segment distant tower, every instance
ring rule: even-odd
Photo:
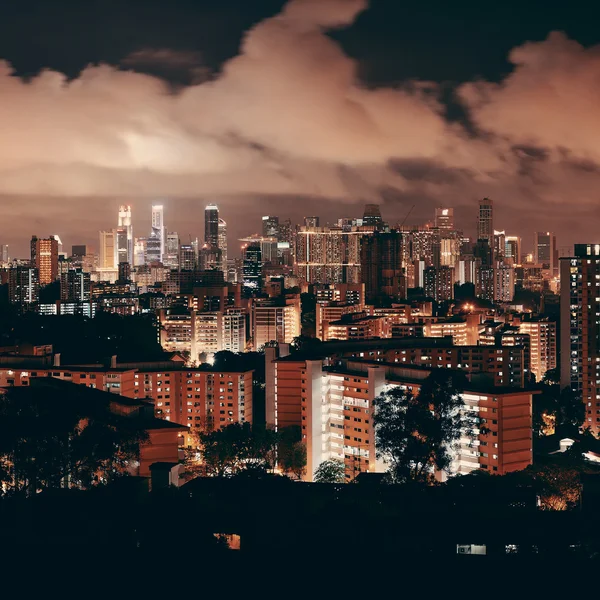
[[[552,276],[558,275],[558,253],[555,234],[552,232],[536,232],[534,242],[534,262],[541,265],[545,269],[550,270]]]
[[[375,204],[366,204],[365,206],[363,218],[363,226],[373,226],[377,228],[383,224],[383,221],[380,210],[379,205]]]
[[[227,270],[227,224],[225,220],[219,217],[218,222],[218,246],[221,251],[221,269],[225,274]]]
[[[438,229],[447,230],[454,230],[454,208],[445,208],[439,207],[435,209],[435,225]]]
[[[262,255],[260,245],[257,243],[248,245],[244,250],[243,259],[243,286],[245,295],[250,296],[256,292],[260,292],[262,285]]]
[[[479,201],[479,209],[477,225],[477,240],[487,240],[490,249],[494,247],[493,206],[492,199],[485,198]]]
[[[272,237],[279,238],[279,216],[262,216],[262,233],[263,237]]]
[[[217,205],[211,204],[205,207],[205,243],[218,248],[218,241],[219,213]]]
[[[54,236],[44,239],[37,238],[37,236],[33,236],[31,240],[31,267],[38,269],[39,279],[39,284],[42,286],[47,285],[55,281],[58,277],[58,261],[59,243],[58,239]]]
[[[119,258],[119,262],[127,262],[131,265],[133,265],[134,259],[134,242],[132,222],[132,216],[131,207],[128,205],[122,205],[119,207],[118,218],[118,229],[122,231],[124,230],[124,235],[117,235],[118,240],[117,249]],[[123,247],[123,243],[126,243],[125,247]]]
[[[164,225],[164,214],[162,205],[152,205],[152,224],[150,237],[148,238],[147,245],[147,262],[163,262],[166,249],[166,229]]]
[[[305,217],[304,219],[304,223],[305,227],[309,227],[313,228],[321,226],[320,225],[320,218],[317,216],[311,216],[309,217]]]

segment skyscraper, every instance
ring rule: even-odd
[[[219,217],[218,222],[218,245],[221,252],[221,266],[220,270],[226,273],[227,271],[227,261],[228,257],[227,248],[227,224],[225,220]]]
[[[320,225],[320,218],[317,216],[310,216],[304,218],[304,223],[305,227],[313,228],[321,226]]]
[[[219,215],[218,206],[211,204],[205,207],[205,243],[218,248],[218,235]]]
[[[454,230],[454,208],[445,208],[439,207],[435,209],[435,227],[439,229],[446,230]]]
[[[505,259],[509,260],[513,264],[520,264],[521,258],[521,238],[516,236],[506,236],[505,241],[505,254],[504,252]]]
[[[91,282],[90,273],[84,272],[80,269],[70,270],[61,274],[60,281],[60,297],[62,301],[67,301],[78,302],[89,301],[91,297]]]
[[[134,260],[134,242],[132,222],[132,216],[131,207],[128,205],[121,205],[118,214],[118,229],[125,229],[125,237],[126,247],[122,249],[122,241],[118,241],[117,245],[119,256],[119,262],[127,262],[133,266]]]
[[[586,408],[584,427],[589,427],[594,435],[600,433],[600,387],[597,383],[600,379],[600,294],[598,286],[600,278],[600,244],[575,244],[573,257],[560,259],[561,288],[560,293],[560,326],[561,386],[568,386],[582,401]]]
[[[243,286],[245,294],[249,296],[253,293],[261,290],[262,286],[262,258],[260,244],[251,244],[244,249],[243,260]]]
[[[117,270],[116,256],[117,256],[115,249],[116,247],[115,233],[114,229],[109,231],[99,231],[99,262],[98,267],[102,270]]]
[[[179,252],[180,240],[179,236],[177,232],[168,232],[166,238],[166,247],[165,256],[163,262],[165,266],[175,270],[179,266]]]
[[[379,205],[375,204],[366,204],[365,207],[363,217],[363,226],[371,226],[377,229],[383,225],[383,221],[380,210]]]
[[[9,262],[10,259],[9,254],[9,248],[8,244],[3,244],[1,245],[0,246],[0,262],[5,263]]]
[[[493,208],[493,204],[492,200],[488,198],[485,198],[479,201],[479,210],[477,224],[477,240],[487,240],[491,250],[494,246]]]
[[[273,237],[279,239],[279,216],[262,216],[262,233],[263,237]]]
[[[152,220],[151,233],[147,241],[146,258],[147,262],[163,262],[166,249],[166,228],[164,225],[164,214],[162,205],[152,205]]]
[[[534,263],[542,265],[542,268],[550,271],[552,276],[558,275],[558,253],[555,234],[552,232],[536,232],[534,240]]]
[[[397,299],[405,297],[405,280],[402,269],[402,233],[395,231],[387,233],[378,232],[364,237],[361,247],[361,273],[362,281],[365,285],[365,293],[368,301],[380,296],[388,296]]]
[[[38,269],[39,283],[42,286],[47,285],[55,281],[58,276],[58,241],[54,235],[44,239],[37,238],[37,236],[33,236],[31,242],[31,267]]]
[[[37,268],[22,266],[18,266],[8,269],[8,285],[9,301],[14,304],[20,305],[21,309],[27,309],[29,305],[39,302],[39,288],[40,288]]]

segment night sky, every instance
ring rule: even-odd
[[[152,201],[165,203],[167,226],[183,237],[202,236],[203,205],[216,201],[230,227],[230,242],[260,228],[260,215],[270,213],[298,220],[308,212],[326,219],[361,215],[364,201],[381,202],[384,217],[391,222],[401,220],[412,204],[417,204],[408,222],[417,223],[431,217],[435,205],[455,206],[458,225],[473,233],[477,198],[490,195],[496,202],[496,228],[522,235],[527,249],[534,230],[556,229],[561,247],[576,241],[599,241],[596,220],[600,192],[600,64],[599,6],[582,2],[561,3],[403,2],[396,0],[344,0],[276,0],[161,1],[98,0],[94,2],[4,1],[0,8],[0,104],[0,200],[5,210],[0,240],[24,256],[29,236],[59,233],[67,247],[80,242],[97,245],[97,230],[114,227],[119,203],[133,204],[135,235],[147,235]]]

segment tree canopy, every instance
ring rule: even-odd
[[[425,379],[418,395],[399,387],[393,387],[375,400],[374,424],[376,439],[377,455],[389,465],[388,477],[391,482],[398,483],[410,482],[427,483],[433,481],[435,471],[447,471],[451,464],[455,450],[462,435],[472,437],[474,421],[465,409],[461,394],[464,389],[466,379],[463,373],[444,369],[436,369]]]
[[[333,459],[322,461],[314,472],[314,482],[319,483],[328,483],[332,484],[345,482],[345,466],[342,461]]]

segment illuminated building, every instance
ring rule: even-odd
[[[206,206],[205,211],[205,229],[204,242],[210,246],[219,247],[219,237],[218,233],[219,221],[219,211],[217,205],[211,204]]]
[[[494,258],[496,262],[501,261],[505,258],[506,246],[506,232],[494,230],[494,245],[493,252]]]
[[[383,220],[381,214],[379,205],[375,204],[366,204],[365,206],[362,223],[362,226],[375,228],[375,230],[379,229],[384,225]]]
[[[494,284],[494,300],[498,302],[510,302],[513,300],[515,288],[515,273],[512,266],[503,264],[499,264],[494,270],[494,275],[495,279]]]
[[[304,226],[307,228],[319,228],[320,224],[320,218],[317,216],[312,216],[310,217],[305,217],[304,220]]]
[[[561,349],[561,386],[567,386],[582,399],[586,408],[586,419],[583,427],[589,427],[596,436],[600,433],[600,346],[600,244],[576,244],[574,248],[574,256],[560,259],[560,272],[561,286],[560,295]]]
[[[521,238],[516,236],[505,236],[505,251],[504,253],[505,259],[509,261],[513,264],[520,264],[521,260]]]
[[[348,231],[338,228],[303,227],[297,233],[296,260],[295,266],[297,275],[300,280],[312,283],[358,283],[360,279],[361,263],[360,258],[361,238],[366,234],[356,230]]]
[[[39,283],[42,287],[55,281],[58,277],[58,248],[59,244],[58,240],[54,235],[46,239],[41,239],[34,235],[31,240],[31,266],[38,270]]]
[[[260,245],[256,244],[251,244],[244,249],[243,264],[242,271],[244,292],[248,297],[262,289],[262,255]]]
[[[442,267],[425,267],[423,276],[424,282],[423,288],[426,296],[434,299],[435,301],[440,302],[451,300],[454,296],[454,268],[446,266]]]
[[[363,311],[349,311],[344,314],[336,321],[326,321],[323,325],[322,341],[337,340],[343,340],[347,341],[365,339],[389,337],[391,333],[385,317],[379,316],[372,316]]]
[[[146,264],[147,247],[147,243],[148,239],[144,237],[135,238],[134,245],[134,266],[140,266]]]
[[[557,248],[556,237],[553,232],[536,232],[534,240],[534,253],[533,260],[535,264],[541,265],[543,269],[550,271],[550,275],[554,276],[558,275],[558,252]]]
[[[380,364],[374,361],[357,359],[337,360],[335,366],[325,367],[324,359],[300,360],[293,355],[275,359],[275,349],[266,349],[266,370],[267,424],[277,428],[289,425],[300,425],[307,450],[307,471],[306,480],[311,481],[314,472],[320,463],[328,459],[336,459],[344,462],[346,479],[351,480],[360,472],[383,472],[387,467],[376,458],[376,440],[372,421],[373,401],[383,392],[397,386],[417,394],[430,369],[406,365]],[[469,383],[463,393],[464,409],[479,419],[478,428],[485,423],[486,431],[475,429],[475,439],[461,438],[453,456],[449,475],[466,474],[478,469],[485,470],[493,474],[502,474],[523,469],[532,463],[532,431],[531,412],[532,392],[518,388],[497,388],[488,384]],[[445,475],[436,473],[441,480]]]
[[[39,282],[38,269],[24,266],[16,266],[8,269],[8,289],[9,301],[13,304],[19,305],[22,309],[26,309],[39,301],[39,292],[40,286]]]
[[[493,208],[493,201],[487,197],[479,201],[479,210],[477,222],[477,240],[486,240],[490,249],[493,250],[494,246]]]
[[[225,274],[227,271],[228,250],[227,231],[227,224],[225,220],[219,217],[218,224],[218,246],[221,252],[221,262],[219,270],[223,271]]]
[[[60,281],[60,295],[61,301],[67,301],[83,302],[91,300],[91,280],[90,273],[84,272],[80,269],[75,270],[71,270],[61,274]]]
[[[280,230],[279,223],[279,216],[262,216],[262,236],[268,238],[275,238],[279,239]]]
[[[175,269],[179,267],[179,255],[180,239],[177,232],[168,232],[166,238],[166,246],[164,260],[164,265],[172,269]]]
[[[362,281],[365,285],[365,290],[367,301],[383,296],[391,297],[396,300],[406,297],[406,280],[403,273],[402,264],[402,234],[396,231],[392,231],[387,233],[377,232],[363,238],[360,251]]]
[[[519,324],[519,332],[529,335],[530,370],[535,376],[537,382],[541,382],[547,371],[557,368],[557,346],[556,323],[545,319],[526,320]]]
[[[164,211],[162,205],[153,205],[151,216],[152,221],[151,226],[151,232],[146,243],[146,262],[149,263],[163,262],[165,257],[166,249],[166,228],[164,225]]]
[[[365,287],[364,283],[333,283],[329,284],[325,283],[321,283],[312,285],[313,292],[316,297],[317,303],[338,302],[348,304],[357,304],[361,306],[365,305]]]
[[[441,230],[454,230],[454,208],[445,208],[439,207],[435,209],[435,227]]]
[[[122,237],[118,235],[117,248],[118,258],[117,263],[126,262],[133,266],[134,262],[134,242],[132,222],[132,216],[131,207],[127,205],[121,205],[118,214],[118,230],[123,231]]]
[[[251,323],[253,347],[257,350],[270,342],[291,343],[301,332],[300,316],[301,317],[299,295],[282,299],[254,299],[251,308]]]
[[[324,332],[327,330],[329,323],[340,320],[345,315],[351,313],[363,311],[363,306],[359,304],[352,304],[332,301],[330,302],[317,302],[316,309],[316,337],[322,340],[324,339]]]
[[[196,252],[193,246],[189,244],[180,246],[179,255],[179,269],[186,271],[193,271],[196,267]]]

